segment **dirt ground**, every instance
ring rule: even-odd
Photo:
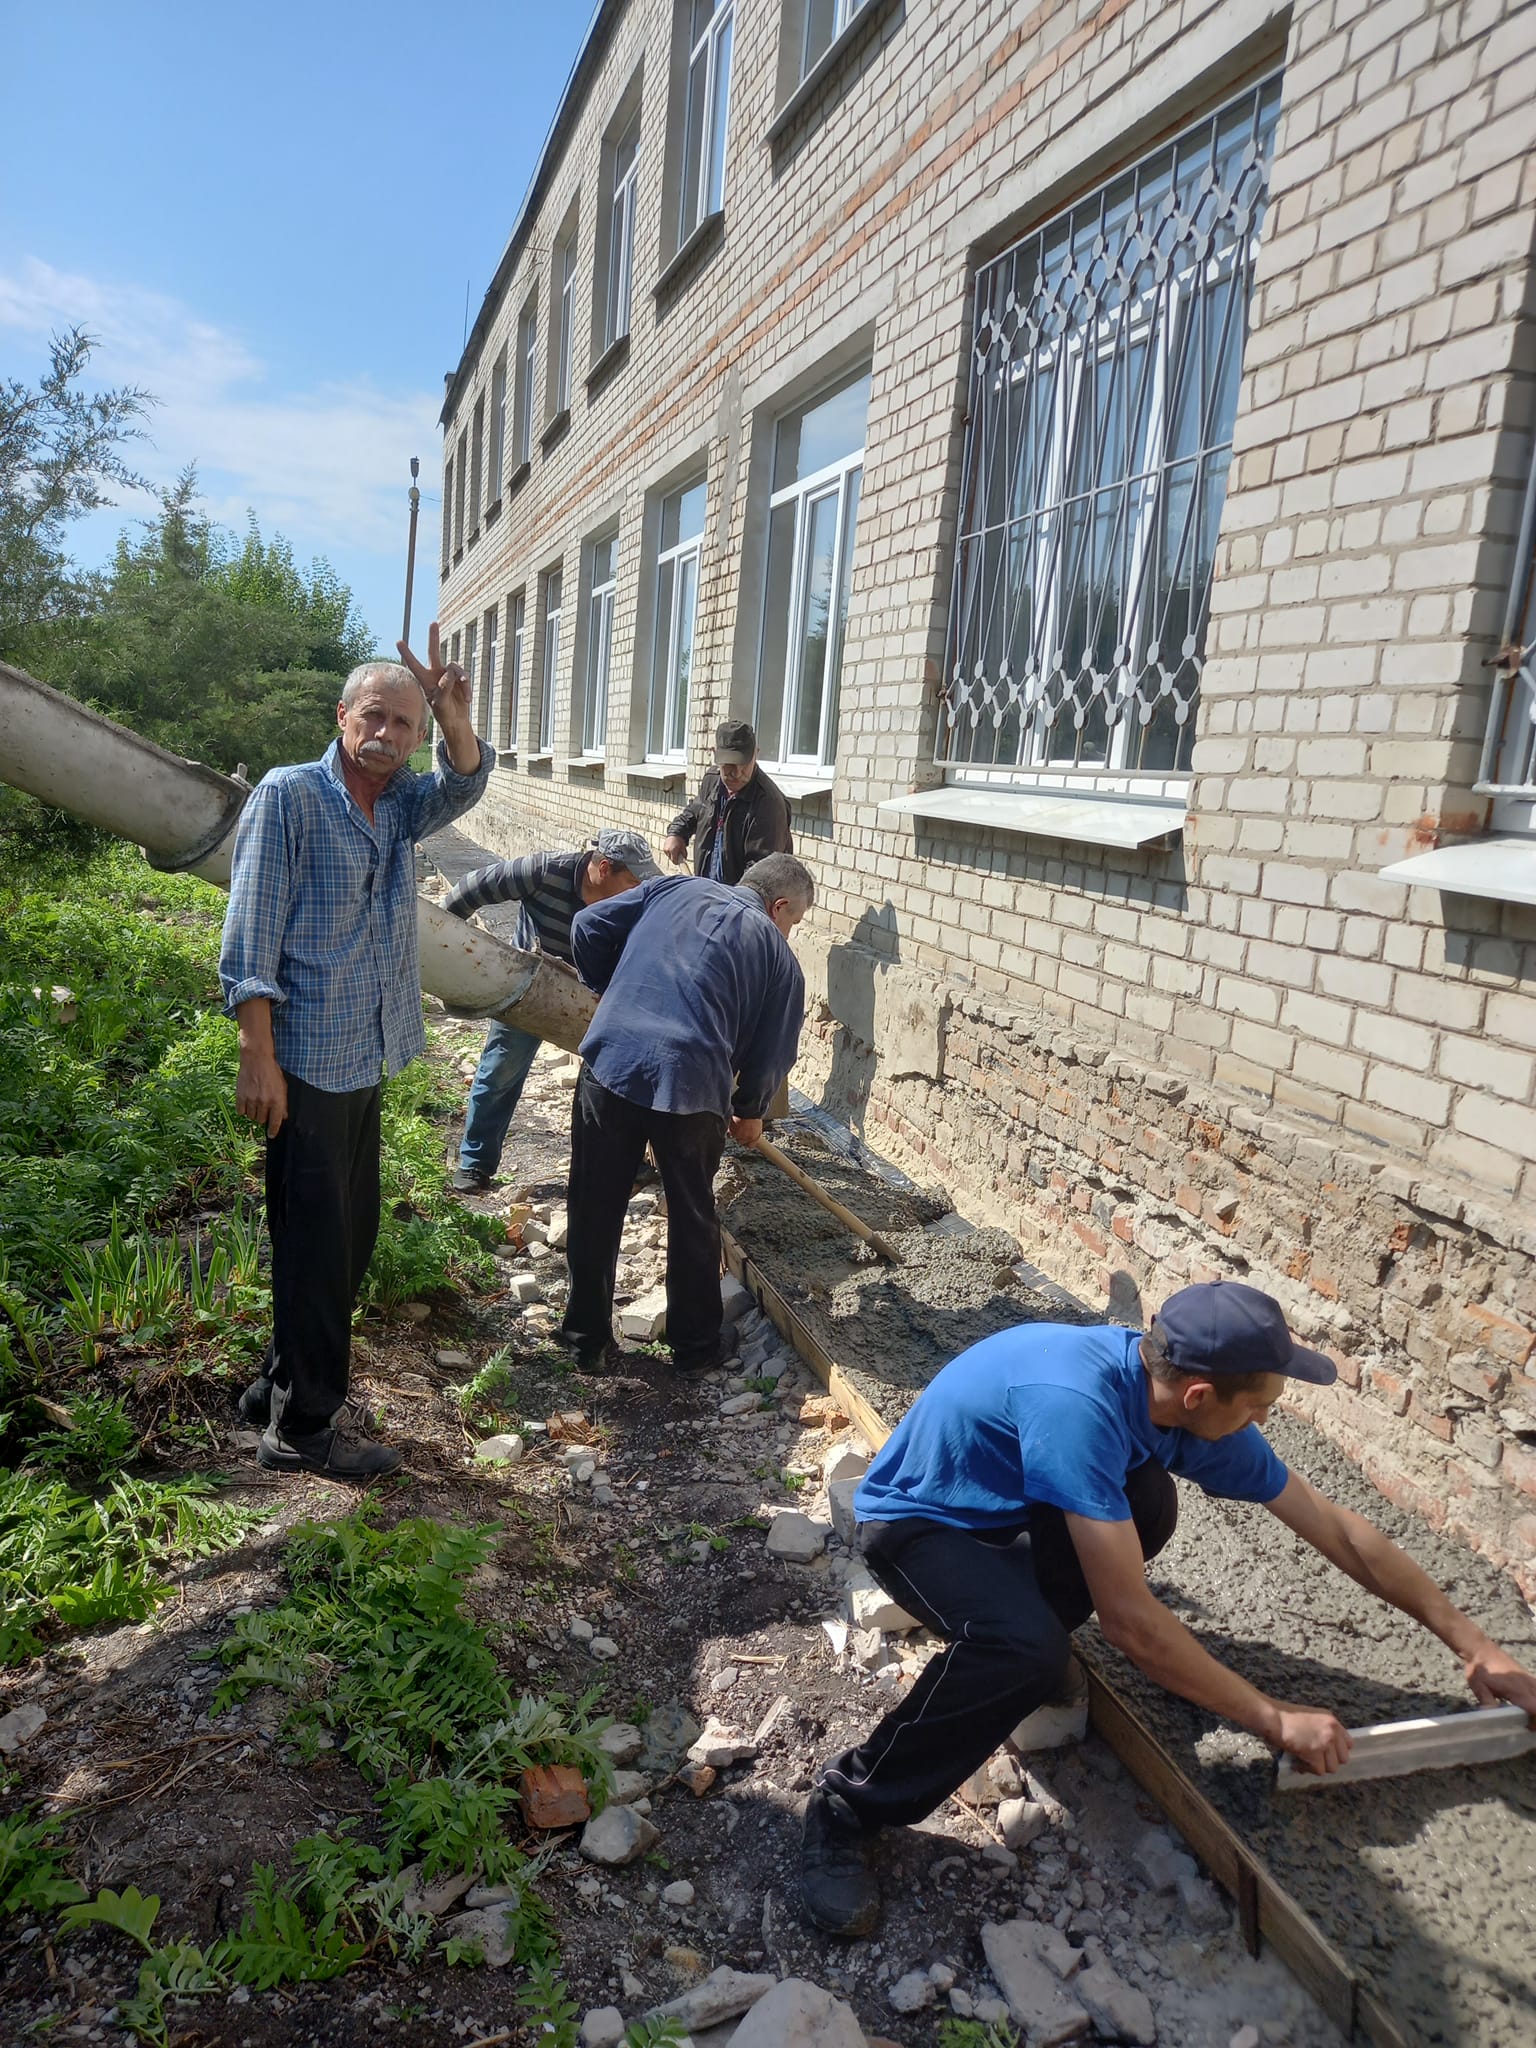
[[[824,1940],[801,1921],[793,1883],[800,1808],[819,1760],[864,1732],[916,1665],[911,1645],[890,1639],[879,1671],[861,1670],[822,1624],[840,1613],[847,1560],[835,1542],[811,1565],[771,1557],[763,1529],[782,1508],[825,1513],[819,1472],[850,1429],[802,1426],[797,1411],[816,1383],[756,1333],[779,1387],[745,1415],[721,1415],[739,1381],[678,1382],[659,1358],[638,1350],[623,1377],[585,1380],[543,1345],[559,1305],[561,1260],[522,1253],[507,1271],[536,1273],[544,1299],[519,1310],[506,1293],[371,1324],[357,1345],[357,1382],[409,1453],[404,1474],[378,1489],[386,1519],[416,1513],[503,1529],[494,1557],[475,1583],[474,1611],[500,1634],[507,1668],[539,1694],[603,1687],[602,1709],[648,1732],[656,1849],[625,1869],[595,1869],[566,1837],[545,1875],[571,1993],[583,2010],[616,2003],[630,2019],[721,1965],[808,1977],[849,1999],[869,2033],[915,2048],[937,2040],[941,2017],[995,1995],[979,1943],[982,1924],[1023,1914],[1053,1920],[1152,1996],[1165,2044],[1219,2048],[1249,2022],[1266,2042],[1332,2048],[1337,2036],[1277,1963],[1247,1959],[1223,1905],[1207,1894],[1198,1919],[1136,1873],[1135,1846],[1159,1818],[1097,1741],[1040,1762],[1056,1822],[1020,1859],[1001,1846],[994,1811],[960,1802],[881,1847],[887,1911],[876,1940],[848,1946]],[[206,1941],[230,1927],[254,1864],[286,1865],[293,1840],[349,1817],[372,1835],[373,1802],[351,1767],[333,1754],[304,1765],[279,1738],[284,1702],[266,1692],[210,1722],[214,1668],[198,1660],[242,1609],[281,1597],[281,1533],[298,1518],[346,1513],[357,1495],[333,1481],[261,1474],[231,1419],[223,1445],[240,1489],[271,1510],[246,1546],[193,1569],[153,1622],[86,1635],[0,1684],[0,1712],[27,1699],[45,1708],[48,1723],[15,1757],[20,1797],[64,1815],[87,1886],[135,1884],[163,1900],[157,1935]],[[333,1983],[184,2005],[180,2042],[248,2048],[312,2044],[518,2042],[515,1974],[428,1965],[407,1971],[363,1965]],[[121,2039],[112,2017],[137,1968],[126,1942],[104,1934],[57,1942],[13,1920],[0,1943],[0,2042]],[[527,1460],[509,1467],[478,1466],[448,1387],[468,1375],[438,1352],[467,1352],[473,1368],[503,1344],[513,1349],[518,1412],[527,1419],[581,1410],[612,1501],[572,1477],[556,1443],[535,1437]],[[482,1207],[561,1196],[570,1092],[544,1055],[515,1122],[502,1182]],[[713,1714],[757,1748],[699,1797],[666,1775],[688,1732]],[[631,1218],[619,1291],[633,1296],[655,1283],[660,1252],[653,1197],[638,1197]],[[914,2012],[892,2007],[892,1986],[932,1965],[954,1985]],[[440,1023],[442,1056],[472,1071],[480,1029]],[[601,1665],[571,1631],[576,1619],[615,1642],[618,1654]],[[661,1897],[680,1878],[694,1887],[686,1905]]]

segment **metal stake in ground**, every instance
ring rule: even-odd
[[[754,1148],[791,1179],[854,1234],[870,1245],[882,1259],[893,1265],[902,1264],[900,1256],[884,1237],[834,1198],[768,1139],[759,1136]]]

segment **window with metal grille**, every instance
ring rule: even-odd
[[[734,0],[692,0],[688,76],[683,143],[682,186],[678,242],[685,242],[702,221],[722,207],[734,21]]]
[[[1513,573],[1504,616],[1500,653],[1495,662],[1495,681],[1477,786],[1480,792],[1494,797],[1503,808],[1536,804],[1536,453],[1533,449]],[[1509,821],[1518,824],[1536,823],[1528,812]],[[1494,824],[1504,824],[1496,809]]]
[[[938,756],[951,766],[1183,772],[1190,766],[1215,546],[1227,484],[1247,315],[1281,89],[1278,75],[1257,85],[1026,237],[978,275],[957,553]]]
[[[829,768],[835,761],[840,670],[862,473],[870,376],[867,372],[778,421],[775,434],[764,618],[755,719],[760,745],[772,764],[804,770]]]
[[[701,551],[706,505],[706,486],[703,480],[668,495],[662,502],[655,605],[655,633],[646,758],[659,761],[685,759],[690,685],[697,611]]]
[[[584,756],[602,756],[605,746],[616,580],[617,537],[613,534],[592,542],[590,558],[590,589],[586,654],[586,686],[583,699],[581,747]]]

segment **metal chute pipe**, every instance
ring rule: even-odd
[[[235,829],[249,790],[244,783],[199,763],[185,760],[6,663],[0,663],[0,780],[144,849],[153,865],[185,870],[227,888]],[[459,1013],[498,1018],[569,1050],[575,1050],[597,1005],[595,996],[556,964],[514,948],[418,897],[418,934],[422,987]]]

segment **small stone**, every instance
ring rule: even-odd
[[[1043,1806],[1031,1800],[1016,1797],[1003,1800],[998,1807],[998,1822],[1005,1843],[1013,1852],[1021,1851],[1037,1838],[1048,1826],[1048,1817]]]
[[[620,1766],[632,1764],[640,1755],[645,1745],[645,1736],[641,1729],[632,1723],[613,1723],[598,1737],[598,1746],[613,1763]]]
[[[597,1661],[609,1661],[619,1656],[619,1645],[611,1637],[594,1635],[588,1645],[589,1654]]]
[[[849,1425],[849,1418],[837,1400],[829,1394],[814,1394],[805,1397],[800,1404],[797,1418],[802,1426],[836,1431]]]
[[[688,1880],[677,1880],[664,1887],[660,1895],[663,1903],[676,1908],[685,1908],[693,1904],[696,1895],[694,1886]]]
[[[935,1962],[928,1970],[928,1979],[937,1992],[949,1993],[955,1982],[956,1973],[952,1967],[942,1962]]]
[[[574,1444],[582,1442],[589,1434],[590,1426],[583,1411],[562,1411],[549,1417],[546,1427],[551,1438],[557,1441]]]
[[[867,1473],[871,1461],[868,1455],[851,1444],[835,1445],[827,1454],[821,1467],[823,1480],[829,1487],[840,1482],[858,1481]]]
[[[654,1825],[631,1806],[610,1805],[599,1815],[588,1821],[580,1841],[580,1853],[590,1861],[604,1865],[617,1867],[633,1862],[659,1840],[659,1832]]]
[[[761,1404],[761,1397],[756,1391],[745,1391],[731,1396],[719,1403],[718,1412],[723,1419],[728,1419],[751,1412],[759,1408]]]
[[[912,1970],[903,1975],[889,1990],[889,2000],[893,2009],[900,2013],[907,2014],[925,2010],[934,2003],[935,1989],[926,1971]]]
[[[731,2048],[869,2048],[868,2041],[852,2009],[827,1991],[807,1980],[791,1977],[770,1986],[730,2038]]]
[[[1124,1983],[1106,1963],[1096,1962],[1073,1978],[1073,1995],[1087,2011],[1102,2033],[1109,2037],[1137,2044],[1137,2048],[1153,2048],[1157,2037],[1152,2005],[1145,1993]]]
[[[44,1709],[33,1703],[23,1703],[0,1718],[0,1752],[9,1755],[18,1752],[43,1728],[48,1718]]]
[[[647,1797],[651,1787],[651,1780],[643,1773],[627,1769],[618,1769],[613,1772],[611,1802],[621,1804],[632,1804]]]
[[[847,1581],[846,1592],[849,1619],[856,1629],[878,1629],[885,1633],[902,1634],[915,1630],[920,1624],[876,1583],[862,1562],[856,1564]]]
[[[623,1307],[618,1314],[619,1331],[622,1336],[638,1342],[652,1342],[664,1335],[666,1326],[666,1289],[655,1288]]]
[[[1258,2027],[1250,2023],[1242,2026],[1230,2036],[1228,2048],[1260,2048],[1261,2038]]]
[[[445,1937],[460,1941],[478,1943],[483,1953],[486,1966],[493,1969],[505,1968],[515,1957],[515,1944],[508,1936],[506,1905],[496,1904],[482,1909],[460,1912],[441,1924]]]
[[[1201,1932],[1215,1932],[1227,1924],[1228,1914],[1225,1902],[1218,1888],[1203,1878],[1181,1875],[1176,1882],[1179,1901],[1192,1927]]]
[[[521,1461],[527,1452],[523,1436],[513,1433],[502,1433],[482,1440],[475,1449],[475,1459],[480,1462],[513,1464]]]
[[[462,1371],[471,1367],[472,1361],[470,1354],[460,1349],[438,1349],[435,1353],[435,1362],[438,1367],[446,1371]]]
[[[689,1760],[718,1770],[753,1757],[756,1752],[753,1744],[737,1735],[714,1717],[710,1717],[704,1729],[687,1752]]]
[[[1015,1728],[1009,1740],[1017,1749],[1025,1754],[1064,1747],[1082,1741],[1087,1734],[1089,1713],[1086,1697],[1080,1701],[1050,1702],[1034,1710]]]
[[[732,1274],[726,1273],[721,1276],[720,1286],[723,1326],[728,1328],[742,1321],[755,1306],[751,1292]]]
[[[809,1562],[822,1555],[829,1532],[825,1525],[814,1522],[806,1515],[793,1511],[776,1514],[769,1528],[766,1547],[769,1554],[797,1562]]]
[[[592,1623],[581,1616],[573,1616],[569,1621],[568,1632],[573,1641],[590,1644],[596,1633]]]
[[[949,1989],[947,1996],[950,2009],[955,2016],[962,2018],[973,2017],[976,2009],[975,2004],[970,1994],[957,1985]]]
[[[1154,1893],[1172,1893],[1182,1877],[1198,1877],[1198,1868],[1193,1858],[1178,1848],[1166,1830],[1150,1829],[1138,1841],[1132,1856],[1133,1866]]]
[[[854,1540],[856,1524],[855,1497],[861,1481],[856,1478],[843,1478],[830,1483],[827,1489],[828,1507],[833,1530],[845,1545],[851,1547]]]
[[[715,1784],[718,1774],[714,1767],[701,1763],[691,1762],[681,1767],[676,1774],[678,1781],[697,1797],[703,1797]]]
[[[709,1681],[709,1689],[712,1694],[721,1694],[730,1690],[738,1683],[740,1673],[737,1667],[728,1665],[713,1675]]]
[[[431,1318],[432,1310],[429,1304],[417,1301],[412,1301],[402,1304],[400,1312],[405,1319],[415,1324],[423,1324]]]
[[[591,1808],[581,1772],[572,1766],[538,1765],[525,1770],[519,1780],[524,1822],[530,1829],[553,1830],[581,1824],[591,1818]]]
[[[704,1980],[676,1998],[650,2010],[644,2017],[654,2023],[670,2018],[676,2019],[690,2032],[720,2025],[739,2016],[753,2006],[775,1987],[775,1979],[769,1975],[746,1973],[722,1966],[710,1973]]]
[[[422,1864],[414,1863],[403,1868],[399,1874],[403,1885],[402,1904],[405,1911],[416,1916],[427,1915],[438,1919],[470,1889],[473,1873],[462,1871],[422,1884]]]
[[[526,1306],[541,1300],[540,1281],[531,1273],[513,1273],[508,1278],[507,1291],[518,1305]]]
[[[591,2010],[583,2019],[580,2032],[580,2048],[623,2048],[626,2030],[622,2013],[618,2008],[610,2006]]]
[[[991,1972],[1004,1994],[1013,2018],[1024,2028],[1031,2048],[1053,2048],[1087,2033],[1091,2024],[1089,2013],[1068,1995],[1061,1980],[1082,1960],[1058,1930],[1021,1917],[1002,1925],[987,1923],[982,1930],[982,1943]]]

